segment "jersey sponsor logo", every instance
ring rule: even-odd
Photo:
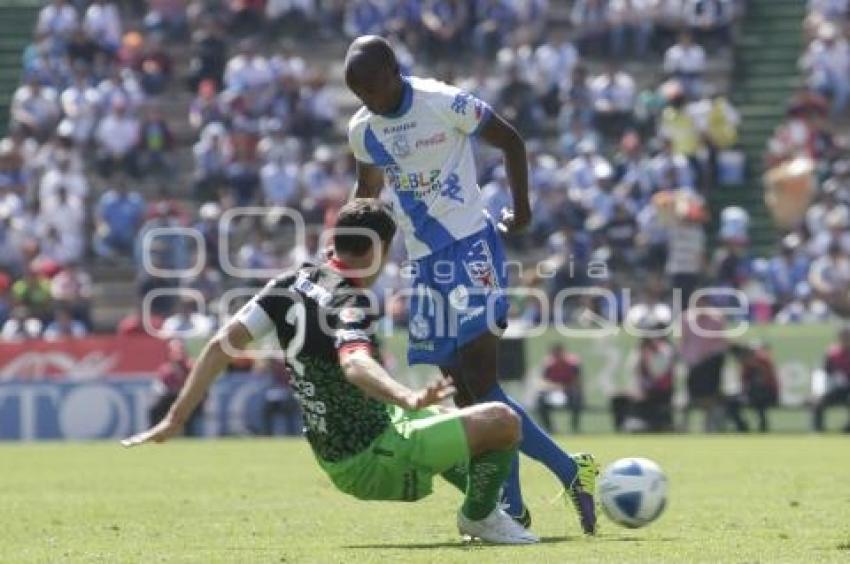
[[[342,329],[336,331],[336,345],[338,349],[342,344],[361,342],[370,342],[370,338],[365,331],[353,329]]]
[[[331,293],[310,281],[304,274],[299,274],[295,281],[292,284],[291,288],[297,291],[305,296],[314,300],[321,305],[326,306],[331,301],[332,297]]]
[[[391,139],[390,151],[393,156],[397,158],[404,158],[410,155],[411,151],[410,145],[407,136],[403,134],[398,134]]]
[[[451,110],[460,115],[466,115],[466,111],[469,104],[472,99],[472,97],[469,93],[465,92],[459,92],[455,97],[451,105]]]
[[[409,333],[411,338],[420,341],[424,340],[429,336],[430,330],[429,324],[422,314],[418,313],[412,317],[409,322]]]
[[[343,323],[348,324],[353,324],[358,323],[364,320],[367,314],[361,309],[349,307],[341,310],[338,315],[339,320]]]
[[[452,173],[444,180],[441,195],[450,199],[455,200],[463,204],[465,200],[461,197],[462,189],[459,183],[459,177],[456,173]]]
[[[486,240],[481,239],[472,245],[464,261],[464,265],[471,281],[476,287],[495,288],[499,288],[499,282],[493,264],[492,253]]]
[[[431,196],[434,192],[439,193],[441,186],[440,177],[441,169],[433,169],[429,171],[416,171],[407,173],[403,173],[399,167],[393,166],[385,168],[387,184],[394,190],[400,192],[411,192],[417,199],[424,199]]]
[[[433,341],[411,341],[409,344],[409,349],[412,350],[429,351],[433,352],[435,350],[435,346]]]
[[[417,122],[413,121],[393,126],[385,127],[382,130],[385,135],[400,133],[414,129],[417,125]]]
[[[443,143],[447,141],[447,136],[445,132],[439,132],[427,138],[421,139],[417,139],[414,145],[416,149],[433,147]]]

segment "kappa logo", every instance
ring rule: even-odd
[[[499,288],[500,286],[493,264],[492,253],[486,241],[482,239],[474,243],[467,254],[464,264],[466,270],[472,283],[477,287],[494,288]]]

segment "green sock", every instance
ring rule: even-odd
[[[447,481],[465,494],[467,489],[468,481],[468,464],[459,464],[450,468],[442,473],[441,476]]]
[[[510,471],[515,449],[490,452],[472,459],[469,466],[468,483],[465,499],[462,508],[463,515],[472,520],[481,520],[491,513],[498,504],[500,491]]]

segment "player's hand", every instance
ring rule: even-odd
[[[166,441],[182,431],[183,424],[176,421],[169,415],[156,425],[146,431],[139,433],[121,441],[122,446],[127,447],[134,447],[149,442],[161,443]]]
[[[511,209],[503,208],[501,214],[501,218],[496,227],[503,233],[518,234],[524,232],[530,224],[531,220],[531,216],[529,212],[517,212]]]
[[[429,384],[426,388],[411,393],[404,407],[411,410],[418,410],[441,402],[456,393],[456,389],[450,377],[442,377]]]

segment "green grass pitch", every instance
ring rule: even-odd
[[[671,488],[670,506],[658,522],[642,530],[625,530],[601,517],[601,533],[596,539],[581,538],[574,513],[565,509],[554,480],[539,464],[525,460],[522,475],[526,499],[534,513],[534,529],[545,541],[532,547],[467,546],[460,543],[453,523],[460,496],[446,483],[438,483],[434,496],[418,504],[362,503],[336,492],[314,463],[306,443],[300,440],[238,440],[182,441],[127,450],[110,443],[0,445],[0,562],[379,562],[383,564],[419,562],[533,563],[598,562],[850,562],[850,450],[845,436],[730,436],[611,437],[597,436],[564,437],[565,446],[595,452],[603,463],[623,456],[640,455],[657,460],[667,472]]]

